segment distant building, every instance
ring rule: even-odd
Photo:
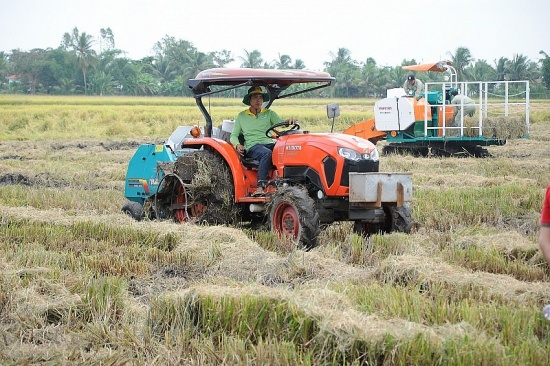
[[[12,75],[11,75],[7,77],[8,83],[9,84],[11,84],[17,81],[18,77],[18,75],[14,74]]]

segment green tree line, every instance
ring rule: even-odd
[[[202,70],[214,67],[223,67],[235,61],[240,62],[240,67],[286,69],[304,69],[308,66],[299,58],[293,59],[290,55],[280,54],[276,60],[266,61],[259,50],[243,50],[243,55],[235,58],[231,51],[225,50],[209,52],[199,51],[191,42],[166,36],[153,46],[154,55],[137,60],[129,59],[124,51],[116,48],[114,36],[110,28],[102,28],[97,39],[75,27],[72,31],[64,34],[59,48],[35,49],[24,51],[18,49],[0,52],[0,93],[50,94],[65,95],[83,94],[88,95],[173,96],[190,96],[186,81]],[[349,49],[341,48],[329,54],[330,60],[323,63],[324,69],[337,79],[325,96],[346,98],[383,97],[387,89],[401,86],[408,74],[401,66],[418,64],[414,59],[403,59],[401,65],[391,66],[381,66],[371,57],[364,61],[353,60]],[[467,47],[459,47],[453,52],[448,52],[449,59],[457,71],[459,81],[484,81],[529,80],[531,84],[531,95],[536,98],[550,98],[550,57],[544,51],[540,51],[541,58],[535,62],[520,54],[514,54],[512,58],[501,57],[491,63],[485,60],[474,58]],[[441,73],[428,72],[422,75],[423,82],[442,81],[445,76]],[[95,48],[99,43],[99,52]]]

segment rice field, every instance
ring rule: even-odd
[[[550,267],[544,261],[537,246],[538,224],[544,191],[550,180],[550,102],[534,100],[531,107],[530,139],[509,140],[505,146],[488,147],[493,158],[448,158],[381,155],[381,171],[412,172],[414,189],[413,216],[415,225],[411,234],[374,235],[367,239],[353,234],[350,225],[332,225],[323,229],[319,246],[308,252],[278,248],[272,233],[243,227],[182,225],[167,221],[135,221],[122,214],[124,179],[128,161],[140,143],[164,141],[178,125],[203,124],[193,99],[0,96],[0,365],[488,365],[550,365],[550,322],[542,316],[542,307],[550,302]],[[342,131],[353,123],[373,117],[374,100],[298,100],[279,100],[273,108],[283,117],[296,117],[303,128],[314,132],[329,131],[333,121],[326,116],[326,104],[338,102],[342,114],[334,122],[334,131]],[[213,99],[208,102],[217,125],[244,109],[239,99]]]

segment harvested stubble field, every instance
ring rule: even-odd
[[[550,363],[550,321],[545,320],[540,309],[550,301],[550,272],[538,250],[537,241],[539,215],[545,187],[550,183],[550,102],[533,101],[529,139],[511,140],[504,146],[489,148],[494,158],[423,158],[408,156],[382,156],[381,170],[413,173],[415,226],[411,235],[395,234],[363,238],[351,233],[349,225],[327,226],[318,247],[308,252],[281,250],[269,232],[223,226],[209,227],[160,221],[136,222],[122,214],[124,177],[128,161],[140,143],[163,141],[177,125],[197,124],[201,119],[192,99],[79,98],[0,96],[0,126],[0,365],[201,365],[205,364],[296,365],[344,364],[475,365],[546,365]],[[275,106],[280,115],[297,117],[309,131],[330,131],[324,100],[290,100]],[[336,120],[335,131],[341,131],[353,122],[372,117],[373,100],[341,100],[341,117]],[[212,100],[215,121],[233,117],[242,107],[238,99]]]

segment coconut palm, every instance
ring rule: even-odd
[[[512,59],[507,62],[505,66],[506,75],[508,80],[518,81],[519,80],[529,80],[534,81],[539,75],[536,63],[528,59],[527,56],[519,54],[515,54]]]
[[[176,70],[173,66],[172,60],[160,53],[157,58],[153,60],[151,64],[148,65],[148,69],[151,73],[154,76],[162,83],[168,82],[174,79],[177,75]]]
[[[492,80],[493,75],[495,74],[495,70],[484,60],[477,60],[474,65],[469,74],[472,76],[472,81],[487,81]]]
[[[244,50],[245,57],[239,56],[239,60],[240,58],[242,62],[240,67],[247,68],[261,68],[263,63],[264,63],[263,59],[262,59],[260,51],[256,50],[254,50],[250,52],[245,49]]]
[[[102,52],[105,50],[111,50],[115,48],[115,42],[113,33],[110,27],[106,28],[108,29],[101,28],[100,31],[100,52]]]
[[[495,79],[498,81],[503,81],[505,80],[506,72],[505,67],[506,69],[506,64],[509,60],[504,57],[499,58],[499,59],[494,61],[495,65],[494,72],[495,70]]]
[[[538,53],[543,56],[545,57],[541,59],[540,58],[541,67],[541,71],[543,82],[547,89],[550,90],[550,57],[547,53],[542,50]]]
[[[274,65],[276,69],[287,69],[291,68],[292,60],[290,56],[285,54],[281,55],[280,52],[278,55],[279,57],[273,61]]]
[[[196,50],[192,50],[186,54],[186,60],[184,68],[184,74],[189,77],[193,77],[201,71],[215,66],[215,64],[210,56],[202,52]]]
[[[306,67],[306,66],[303,60],[300,59],[296,59],[291,67],[293,69],[305,69]]]
[[[361,71],[356,61],[352,60],[350,51],[345,48],[341,48],[335,53],[330,52],[329,54],[333,60],[329,62],[325,62],[325,71],[329,73],[337,79],[334,84],[334,88],[331,88],[331,92],[337,97],[346,97],[357,96],[357,88],[355,85],[355,81],[359,80]]]
[[[84,88],[86,94],[87,88],[87,77],[88,68],[95,66],[97,62],[97,58],[96,51],[92,49],[93,37],[83,32],[78,38],[75,49],[80,68],[81,68],[84,80]]]
[[[457,81],[468,81],[469,75],[467,70],[475,60],[472,56],[468,48],[462,47],[458,47],[456,50],[454,55],[449,52],[449,54],[451,57],[452,64],[455,69],[457,73]]]
[[[84,86],[85,94],[87,91],[87,74],[89,67],[95,67],[98,61],[96,51],[92,49],[93,43],[93,37],[85,32],[79,35],[79,30],[75,27],[71,33],[73,34],[65,33],[63,37],[62,46],[66,49],[72,49],[76,54],[79,66],[82,71],[84,82]]]
[[[363,65],[361,69],[361,81],[357,84],[362,87],[365,96],[375,96],[378,91],[377,84],[377,80],[379,76],[379,70],[377,67],[376,62],[373,58],[369,57]]]

